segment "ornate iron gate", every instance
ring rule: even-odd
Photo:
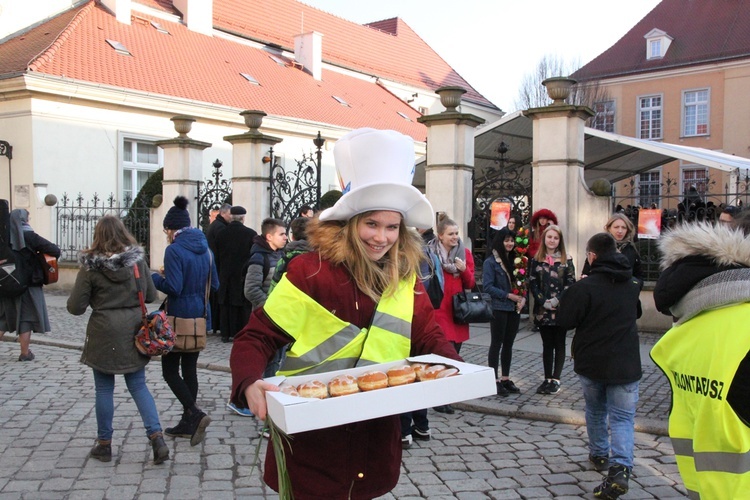
[[[510,203],[512,215],[516,217],[518,226],[529,223],[532,202],[532,180],[530,165],[512,162],[507,159],[508,146],[505,142],[501,142],[497,149],[498,156],[493,160],[497,167],[487,168],[482,175],[473,177],[473,188],[474,200],[472,218],[469,224],[469,236],[472,240],[476,267],[481,270],[481,265],[487,254],[496,230],[491,227],[491,212],[492,202],[501,201]]]
[[[231,181],[222,178],[223,176],[221,169],[223,163],[218,159],[212,164],[214,169],[211,175],[214,179],[203,182],[200,182],[198,188],[198,225],[197,227],[205,231],[210,223],[210,214],[212,210],[217,210],[225,203],[231,204],[232,200],[232,190]]]
[[[272,147],[269,151],[269,157],[271,162],[270,179],[270,212],[272,217],[289,222],[296,217],[301,207],[307,205],[317,210],[319,206],[321,194],[320,178],[321,172],[322,148],[325,142],[318,131],[317,137],[312,141],[316,147],[315,158],[312,153],[303,155],[302,160],[294,160],[297,166],[296,170],[287,172],[274,155]]]

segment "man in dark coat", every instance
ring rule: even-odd
[[[257,232],[244,225],[246,210],[240,206],[233,206],[230,210],[230,221],[226,228],[216,236],[216,263],[219,270],[220,287],[217,295],[220,307],[220,319],[222,342],[229,342],[233,340],[234,336],[246,323],[250,312],[249,305],[244,297],[244,283],[242,277],[243,266],[249,257],[252,245]]]
[[[556,320],[559,325],[568,329],[576,329],[571,348],[575,371],[579,376],[585,399],[585,413],[590,452],[589,459],[597,470],[604,470],[609,466],[608,476],[593,490],[596,498],[615,499],[628,491],[628,482],[633,465],[634,435],[634,422],[639,383],[642,376],[639,342],[636,321],[639,315],[639,296],[642,283],[633,277],[630,262],[625,256],[617,252],[614,238],[608,233],[598,233],[588,241],[586,255],[591,268],[590,274],[564,291],[560,299]]]
[[[229,222],[231,205],[224,203],[219,209],[219,211],[215,218],[208,227],[205,234],[209,248],[215,257],[217,255],[216,238],[220,232],[226,228]],[[212,318],[214,319],[212,323],[213,331],[216,334],[220,329],[220,314],[217,293],[212,289],[209,298]],[[217,272],[219,270],[217,262]]]

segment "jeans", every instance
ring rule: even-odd
[[[95,407],[97,423],[97,439],[102,440],[111,440],[113,434],[114,400],[115,375],[104,373],[94,369],[95,395]],[[137,407],[145,428],[147,437],[162,431],[156,406],[153,398],[145,382],[145,367],[135,372],[124,374],[126,385]]]
[[[566,329],[555,325],[540,325],[539,328],[542,339],[543,347],[543,363],[545,379],[551,379],[560,380],[565,360],[566,352]]]
[[[493,310],[493,318],[490,323],[491,339],[488,354],[488,366],[492,367],[495,373],[496,380],[498,377],[498,359],[500,362],[502,376],[508,377],[512,358],[512,350],[514,341],[518,331],[520,320],[520,315],[514,311],[509,311]]]
[[[163,378],[182,405],[184,410],[193,409],[197,399],[198,389],[197,362],[200,352],[177,352],[173,351],[168,354],[161,357]],[[182,370],[182,375],[180,375],[180,367]]]
[[[415,427],[421,431],[425,431],[429,430],[429,424],[427,416],[427,408],[410,412],[404,413],[400,415],[401,425],[401,434],[402,438],[412,434],[412,421]]]
[[[639,381],[625,384],[610,384],[594,381],[579,374],[580,382],[584,392],[586,425],[589,439],[589,449],[591,455],[602,457],[609,457],[610,465],[618,464],[629,468],[633,468],[634,432],[634,420],[639,393]],[[608,423],[611,436],[611,440],[608,432]]]

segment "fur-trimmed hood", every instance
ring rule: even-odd
[[[543,217],[547,218],[551,223],[557,225],[558,221],[557,217],[554,212],[548,209],[543,208],[533,213],[531,218],[530,225],[532,229],[536,227],[538,220]]]
[[[662,271],[654,289],[654,301],[658,311],[684,321],[704,310],[749,300],[750,296],[750,286],[748,268],[750,268],[750,242],[741,230],[735,230],[723,225],[715,225],[703,222],[682,225],[665,234],[659,244],[663,257],[661,265]]]
[[[129,247],[121,253],[109,255],[82,252],[79,257],[79,262],[83,270],[101,272],[111,280],[119,282],[130,278],[132,271],[132,267],[140,260],[144,259],[144,251],[142,247],[138,246]]]
[[[659,243],[659,247],[663,256],[660,268],[664,270],[683,258],[700,256],[705,257],[718,266],[750,267],[750,241],[741,230],[735,230],[723,224],[716,225],[705,222],[682,224],[665,234]]]

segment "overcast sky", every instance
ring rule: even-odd
[[[531,73],[544,55],[560,57],[569,62],[587,63],[611,46],[658,4],[660,0],[569,0],[564,2],[548,0],[300,0],[305,3],[348,20],[361,24],[399,16],[479,92],[506,112],[514,111],[518,90],[524,75]]]

